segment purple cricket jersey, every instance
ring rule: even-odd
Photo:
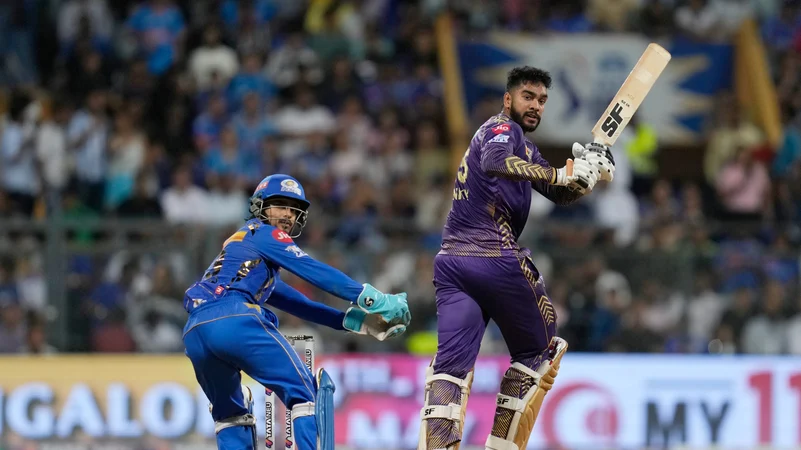
[[[574,201],[578,195],[564,188],[551,185],[545,181],[528,181],[520,175],[536,175],[546,179],[552,179],[554,171],[540,153],[538,149],[524,134],[522,128],[505,114],[498,114],[486,121],[474,135],[458,170],[453,193],[453,202],[444,227],[441,254],[464,256],[496,257],[519,254],[521,250],[517,241],[525,226],[529,212],[533,188],[557,203],[564,204]],[[510,174],[516,179],[508,179],[498,175]]]

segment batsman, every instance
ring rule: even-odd
[[[572,144],[573,158],[562,167],[552,167],[526,135],[536,130],[542,119],[551,83],[549,72],[526,66],[512,69],[508,74],[502,112],[489,118],[475,133],[458,169],[453,194],[453,202],[444,227],[441,249],[434,261],[434,282],[438,314],[438,349],[426,376],[425,396],[418,450],[457,450],[460,444],[476,358],[489,318],[497,324],[510,351],[511,363],[500,384],[492,430],[486,441],[486,450],[525,450],[546,393],[551,389],[568,344],[556,335],[556,314],[546,291],[545,281],[532,260],[530,250],[520,247],[517,241],[527,221],[533,190],[559,205],[569,205],[590,192],[599,180],[611,182],[614,176],[614,161],[609,148],[599,144]]]

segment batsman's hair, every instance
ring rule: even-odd
[[[550,89],[552,82],[551,76],[548,71],[529,66],[523,66],[521,67],[516,67],[509,71],[507,78],[506,91],[509,92],[523,84],[528,83],[536,84],[539,83],[543,85],[546,89]]]

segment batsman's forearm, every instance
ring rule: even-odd
[[[556,180],[556,170],[550,167],[546,167],[528,162],[516,156],[508,156],[502,159],[486,159],[482,161],[482,170],[491,175],[515,181],[521,181],[540,182],[550,184]]]
[[[557,186],[542,182],[537,182],[532,184],[535,190],[547,198],[554,203],[561,206],[566,206],[572,204],[582,197],[583,194],[576,190],[572,190],[565,186]]]

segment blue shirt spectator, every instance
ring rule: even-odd
[[[153,0],[136,8],[127,22],[127,26],[137,34],[138,39],[143,45],[143,50],[148,58],[148,69],[155,74],[161,74],[171,67],[178,53],[186,27],[183,16],[179,8],[169,0]]]

